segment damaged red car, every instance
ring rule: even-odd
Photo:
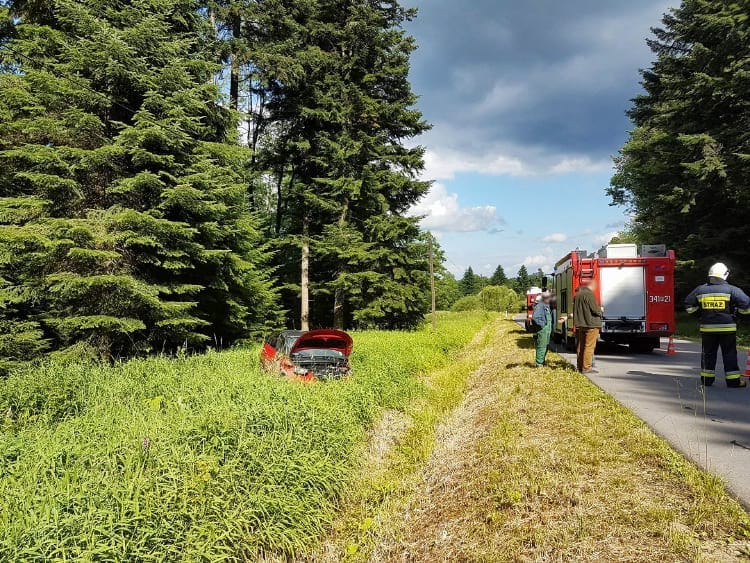
[[[341,379],[352,373],[349,360],[353,347],[353,340],[346,332],[332,329],[322,329],[309,331],[299,331],[289,330],[274,334],[266,340],[261,351],[261,363],[266,370],[278,370],[282,375],[303,381],[319,380],[324,381]]]

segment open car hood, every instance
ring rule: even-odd
[[[317,349],[324,350],[333,350],[341,353],[348,357],[350,356],[353,346],[353,339],[345,332],[333,329],[321,329],[319,330],[314,330],[303,333],[297,340],[291,350],[291,354],[306,350],[313,350]]]

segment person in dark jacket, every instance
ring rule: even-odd
[[[541,295],[535,306],[532,317],[532,322],[537,330],[534,336],[536,348],[536,367],[540,368],[544,367],[546,363],[546,359],[552,331],[552,315],[550,305],[552,297],[550,291],[545,291]]]
[[[594,353],[602,325],[602,309],[598,302],[595,294],[597,282],[593,279],[585,280],[574,297],[573,308],[573,320],[577,333],[577,368],[582,373],[599,373],[593,367],[593,361]]]
[[[722,263],[717,263],[710,269],[708,283],[698,286],[685,300],[686,309],[691,314],[700,313],[702,342],[701,373],[701,383],[705,386],[713,385],[716,377],[716,367],[719,349],[721,349],[727,386],[733,388],[747,387],[747,383],[741,376],[737,352],[737,314],[750,314],[750,298],[740,289],[728,283],[729,269]]]

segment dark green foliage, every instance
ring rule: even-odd
[[[311,250],[313,324],[415,328],[430,305],[426,239],[407,212],[429,188],[416,178],[423,165],[423,149],[402,144],[426,130],[408,79],[410,54],[416,46],[401,26],[415,15],[394,1],[290,0],[284,2],[163,0],[118,4],[102,0],[44,0],[32,3],[14,0],[0,6],[0,356],[0,371],[49,351],[107,358],[187,347],[230,344],[281,323],[272,281],[281,289],[291,315],[299,309],[300,250],[304,242]],[[220,79],[228,75],[228,108],[221,94]],[[238,144],[238,118],[245,144]]]
[[[490,279],[490,284],[494,286],[502,286],[507,284],[508,280],[502,265],[498,265],[495,271]]]
[[[402,143],[428,128],[413,105],[417,101],[408,81],[409,59],[415,43],[400,26],[414,15],[394,1],[376,3],[328,0],[315,3],[294,1],[276,32],[277,48],[261,68],[259,83],[270,85],[263,95],[268,111],[266,119],[277,134],[262,147],[262,157],[276,177],[267,200],[275,200],[273,230],[279,249],[279,272],[286,287],[285,302],[290,312],[299,310],[300,249],[303,241],[309,241],[311,252],[312,323],[318,325],[410,328],[419,323],[427,309],[427,251],[416,219],[407,217],[407,210],[425,194],[429,184],[414,179],[423,166],[423,148],[407,148]]]
[[[454,275],[448,271],[444,271],[436,276],[436,301],[437,309],[443,311],[450,310],[454,303],[460,299],[462,295],[460,286]]]
[[[695,264],[685,273],[697,280],[704,277],[710,263],[722,260],[729,264],[737,283],[750,283],[750,250],[746,243],[750,235],[750,187],[750,138],[747,125],[750,114],[750,23],[747,2],[716,2],[705,0],[687,0],[663,19],[663,28],[653,30],[656,38],[648,43],[658,59],[643,74],[644,94],[635,99],[629,114],[636,127],[616,160],[617,172],[608,191],[614,203],[627,206],[634,215],[633,233],[638,240],[663,242],[677,249],[679,257]]]
[[[471,266],[465,272],[459,283],[461,294],[463,296],[467,296],[476,295],[480,289],[479,281]]]
[[[528,289],[533,285],[535,280],[530,276],[527,269],[525,265],[522,265],[519,270],[515,279],[515,289],[518,293],[525,294]]]
[[[12,28],[11,51],[0,51],[8,71],[0,74],[0,317],[15,343],[0,343],[0,347],[11,349],[10,360],[31,358],[48,345],[55,350],[86,341],[104,357],[189,345],[202,346],[214,338],[229,342],[262,329],[275,300],[265,274],[259,268],[265,258],[249,209],[244,184],[246,152],[234,143],[235,116],[220,106],[210,34],[196,3],[184,0],[152,0],[116,8],[108,1],[81,2],[60,0],[53,4],[12,2],[9,9],[18,18]],[[36,348],[28,343],[36,335]]]

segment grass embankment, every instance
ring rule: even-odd
[[[445,366],[488,320],[484,314],[442,315],[436,335],[426,329],[413,333],[366,332],[355,334],[354,375],[342,383],[309,385],[294,384],[259,370],[257,349],[228,351],[177,360],[153,359],[132,361],[113,368],[87,365],[53,366],[12,376],[0,383],[0,560],[50,559],[135,561],[160,560],[249,560],[263,553],[294,554],[313,545],[333,520],[339,503],[361,463],[362,449],[372,425],[386,408],[395,413],[431,395],[419,376]]]
[[[701,337],[700,332],[700,322],[698,317],[694,315],[690,315],[684,312],[676,312],[676,336],[682,338],[690,340],[699,341]],[[738,327],[738,345],[746,348],[750,347],[750,326],[746,317],[740,317]]]
[[[472,376],[463,401],[439,427],[433,451],[411,490],[401,502],[381,503],[386,509],[376,518],[378,525],[362,531],[356,542],[369,548],[358,556],[375,560],[460,561],[552,560],[637,561],[732,560],[740,556],[750,525],[747,514],[728,496],[720,480],[689,463],[632,414],[554,355],[551,369],[537,370],[529,367],[531,339],[511,322],[500,324],[484,354],[482,367]]]

